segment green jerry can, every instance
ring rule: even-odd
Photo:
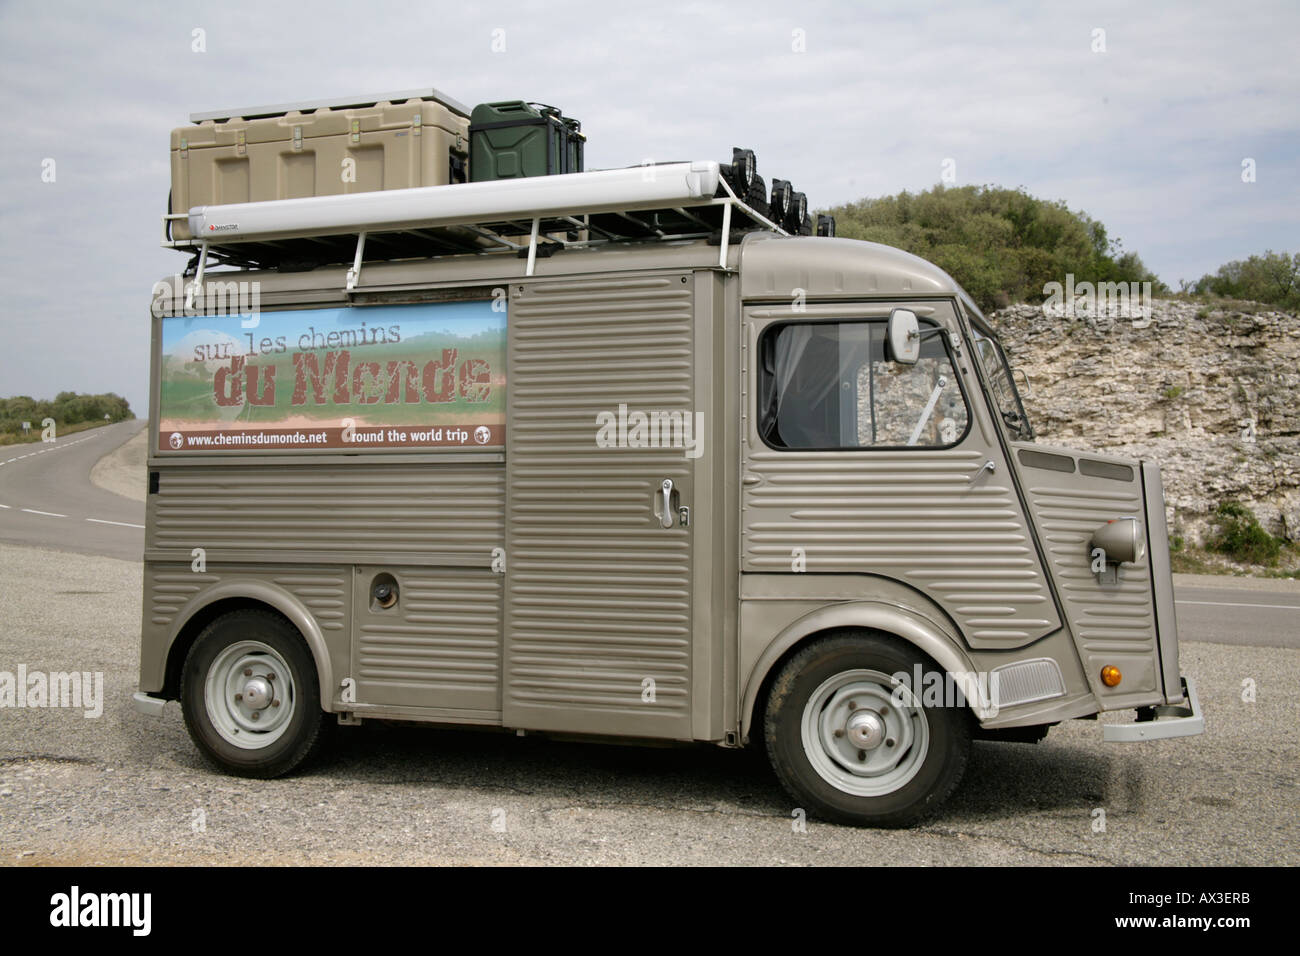
[[[479,104],[472,111],[470,120],[470,179],[475,182],[579,172],[583,172],[583,148],[585,141],[579,121],[563,116],[559,109],[542,104],[519,101]]]

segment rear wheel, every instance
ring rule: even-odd
[[[778,674],[769,693],[765,717],[765,736],[769,757],[778,777],[796,800],[822,818],[841,823],[885,827],[909,826],[933,812],[958,784],[968,762],[972,720],[965,706],[924,706],[919,688],[897,684],[893,675],[903,673],[912,678],[919,664],[922,673],[944,673],[907,644],[878,633],[852,633],[823,638],[796,653]]]
[[[314,661],[299,633],[285,619],[266,611],[240,610],[218,617],[202,632],[188,654],[182,674],[182,708],[188,732],[205,757],[219,769],[242,776],[268,778],[287,774],[314,754],[323,743],[326,725],[319,701],[319,686]]]

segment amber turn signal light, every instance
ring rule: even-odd
[[[1122,679],[1122,675],[1119,669],[1112,665],[1107,665],[1101,669],[1101,681],[1108,687],[1115,687],[1119,685]]]

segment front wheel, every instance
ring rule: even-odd
[[[972,720],[965,707],[954,701],[943,701],[951,706],[923,705],[919,687],[909,687],[914,673],[943,672],[909,646],[884,634],[854,633],[823,638],[796,653],[777,676],[769,693],[764,725],[767,750],[775,772],[792,797],[826,820],[854,825],[893,827],[912,825],[933,812],[956,787],[969,759]],[[893,676],[907,674],[909,683],[900,685]]]
[[[204,756],[220,769],[240,776],[270,778],[287,774],[314,754],[322,743],[327,725],[319,703],[319,685],[313,659],[299,633],[285,619],[266,611],[240,610],[218,617],[201,633],[187,656],[182,675],[182,710],[188,731]]]

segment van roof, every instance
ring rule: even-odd
[[[808,297],[827,297],[964,295],[959,285],[944,271],[926,260],[896,248],[872,242],[842,238],[802,237],[783,237],[762,233],[752,233],[743,241],[740,268],[742,298],[748,299],[776,298],[789,299],[795,289],[803,289]]]

